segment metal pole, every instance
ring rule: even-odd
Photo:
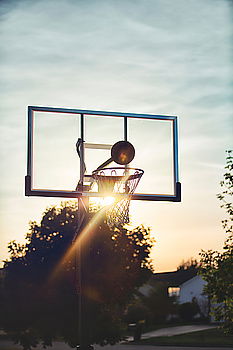
[[[88,267],[83,265],[82,262],[83,253],[82,248],[82,242],[80,239],[77,249],[77,260],[76,267],[79,289],[78,287],[79,299],[78,322],[79,344],[76,349],[83,350],[90,350],[95,348],[88,344],[88,340],[89,336],[88,331],[88,316],[87,299],[84,293],[85,293],[86,286],[88,274],[89,274]],[[89,211],[89,198],[82,196],[78,198],[78,215],[79,225],[77,234],[80,235],[87,224]],[[80,178],[79,185],[81,185],[81,191],[83,191],[83,185],[85,169],[84,150],[84,116],[82,113],[80,116],[80,134],[81,138],[80,151]],[[86,260],[89,262],[89,255]]]
[[[87,286],[89,275],[89,259],[90,261],[89,246],[88,249],[88,255],[86,259],[86,265],[83,265],[82,260],[83,254],[82,248],[82,244],[78,243],[77,256],[76,260],[78,264],[76,267],[78,281],[77,281],[79,297],[78,323],[79,340],[79,344],[76,349],[83,350],[89,350],[94,349],[92,345],[88,344],[89,342],[89,333],[90,331],[88,321],[89,323],[89,312],[88,301],[85,292]],[[78,211],[79,215],[78,215],[80,222],[78,230],[79,235],[87,224],[89,211],[89,201],[88,197],[82,198],[82,197],[78,199]]]
[[[127,141],[128,139],[128,130],[127,117],[124,117],[124,141]]]
[[[82,284],[81,257],[81,247],[79,244],[77,248],[76,263],[76,267],[78,282],[78,307],[78,328],[79,342],[81,345],[82,329]],[[80,229],[79,227],[79,233],[81,232],[82,228],[82,224],[81,220],[82,220],[81,212],[80,207],[81,209],[81,198],[78,198],[78,217]]]
[[[80,133],[81,137],[80,152],[80,179],[79,183],[82,187],[83,184],[85,169],[84,150],[84,144],[83,146],[84,140],[84,116],[82,113],[80,116]]]

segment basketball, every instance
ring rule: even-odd
[[[134,158],[135,154],[135,150],[133,145],[130,142],[126,141],[119,141],[112,146],[111,152],[111,156],[114,161],[118,164],[123,165],[129,164]]]

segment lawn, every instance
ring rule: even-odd
[[[178,346],[195,346],[218,347],[228,347],[233,346],[233,335],[225,335],[222,330],[215,328],[217,329],[212,329],[201,331],[184,334],[180,335],[163,337],[155,337],[143,340],[136,343],[143,345],[155,345]]]

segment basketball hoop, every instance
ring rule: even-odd
[[[108,168],[98,169],[92,172],[92,176],[95,181],[98,185],[98,192],[103,194],[103,196],[114,196],[115,199],[114,204],[110,205],[108,209],[106,209],[106,215],[107,223],[110,228],[121,227],[125,224],[129,223],[129,208],[131,196],[134,192],[144,172],[143,170],[139,169],[123,167],[114,167]]]

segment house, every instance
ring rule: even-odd
[[[142,286],[139,290],[139,292],[146,296],[148,296],[158,282],[166,283],[168,295],[171,297],[175,297],[176,303],[181,304],[189,302],[196,301],[200,309],[200,314],[205,317],[207,317],[209,313],[209,304],[208,297],[203,294],[203,288],[206,283],[201,276],[197,275],[197,269],[194,267],[187,269],[179,269],[176,271],[159,273],[155,273],[151,278],[148,283]]]
[[[146,284],[143,285],[139,290],[143,295],[147,296],[153,288],[154,287],[156,283],[161,282],[166,283],[168,287],[168,292],[169,296],[173,296],[174,295],[178,297],[179,295],[180,289],[180,285],[190,279],[197,275],[197,271],[194,267],[190,269],[180,269],[176,271],[159,273],[155,273]]]
[[[180,269],[171,272],[157,273],[152,277],[153,281],[153,284],[157,282],[163,282],[167,284],[168,288],[168,295],[171,296],[179,297],[180,293],[181,286],[186,282],[196,276],[197,276],[197,269],[193,267],[194,268],[184,269]]]
[[[201,314],[205,317],[207,317],[209,313],[209,300],[207,296],[203,295],[203,291],[205,284],[206,286],[206,281],[203,280],[201,276],[197,275],[192,278],[181,284],[180,287],[179,295],[177,301],[180,304],[191,302],[194,300],[196,301],[200,309]]]

